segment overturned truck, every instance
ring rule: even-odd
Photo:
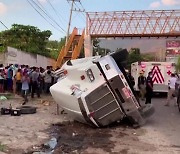
[[[141,125],[145,123],[146,118],[153,114],[154,108],[151,104],[145,105],[141,105],[137,98],[132,86],[125,71],[123,66],[124,60],[125,55],[128,55],[127,50],[123,50],[103,57],[91,57],[68,61],[63,65],[61,69],[62,73],[59,81],[50,88],[51,93],[56,102],[75,120],[92,125],[99,127],[103,127],[108,125],[114,122],[119,121],[126,117],[130,119],[133,123],[137,125]]]

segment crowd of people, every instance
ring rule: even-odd
[[[16,93],[14,94],[22,95],[24,99],[24,103],[22,104],[25,104],[28,100],[27,98],[28,94],[31,94],[31,98],[34,98],[34,94],[36,94],[38,98],[39,98],[42,93],[48,94],[50,92],[49,90],[51,86],[52,85],[57,82],[57,78],[53,75],[54,70],[53,72],[52,66],[47,66],[46,69],[45,69],[41,67],[29,67],[28,65],[24,65],[12,64],[8,66],[4,67],[3,64],[0,64],[0,93],[2,93],[7,92],[5,91]],[[150,104],[153,93],[153,89],[152,72],[149,72],[147,77],[144,76],[144,72],[140,71],[140,75],[138,78],[138,87],[140,92],[140,96],[143,101],[144,99],[146,104]],[[173,95],[175,91],[175,83],[177,78],[176,78],[175,74],[171,74],[171,77],[169,81],[169,86],[168,97],[165,105],[169,107],[169,102]],[[132,77],[130,73],[127,73],[133,87],[135,85],[135,81],[133,77]]]
[[[29,67],[28,65],[24,65],[12,64],[8,66],[4,67],[1,63],[0,68],[0,93],[7,92],[5,91],[12,92],[19,95],[22,93],[23,98],[24,96],[24,101],[23,105],[24,104],[29,100],[27,98],[28,94],[31,94],[31,98],[34,98],[34,94],[36,94],[38,98],[39,98],[42,93],[44,93],[48,94],[49,92],[50,86],[56,82],[56,80],[53,75],[53,71],[52,66],[47,66],[47,68],[45,69],[41,67]]]

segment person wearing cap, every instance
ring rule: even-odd
[[[177,79],[174,73],[173,74],[172,72],[171,77],[168,84],[169,86],[168,95],[167,100],[165,106],[169,106],[170,101],[173,97],[173,94],[175,94],[175,84],[177,80]],[[175,102],[176,104],[176,99]]]
[[[146,77],[144,77],[144,72],[142,71],[141,70],[140,75],[138,78],[138,87],[140,92],[141,100],[145,100],[146,86]]]

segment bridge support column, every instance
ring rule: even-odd
[[[93,50],[92,46],[91,37],[90,35],[85,35],[84,40],[84,45],[85,57],[89,57],[93,56]]]

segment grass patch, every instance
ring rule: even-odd
[[[13,94],[7,94],[4,96],[8,99],[12,99],[13,98]]]
[[[0,151],[3,152],[6,150],[6,146],[0,143]]]
[[[11,99],[15,96],[11,93],[0,93],[0,96],[4,96],[8,99]]]

